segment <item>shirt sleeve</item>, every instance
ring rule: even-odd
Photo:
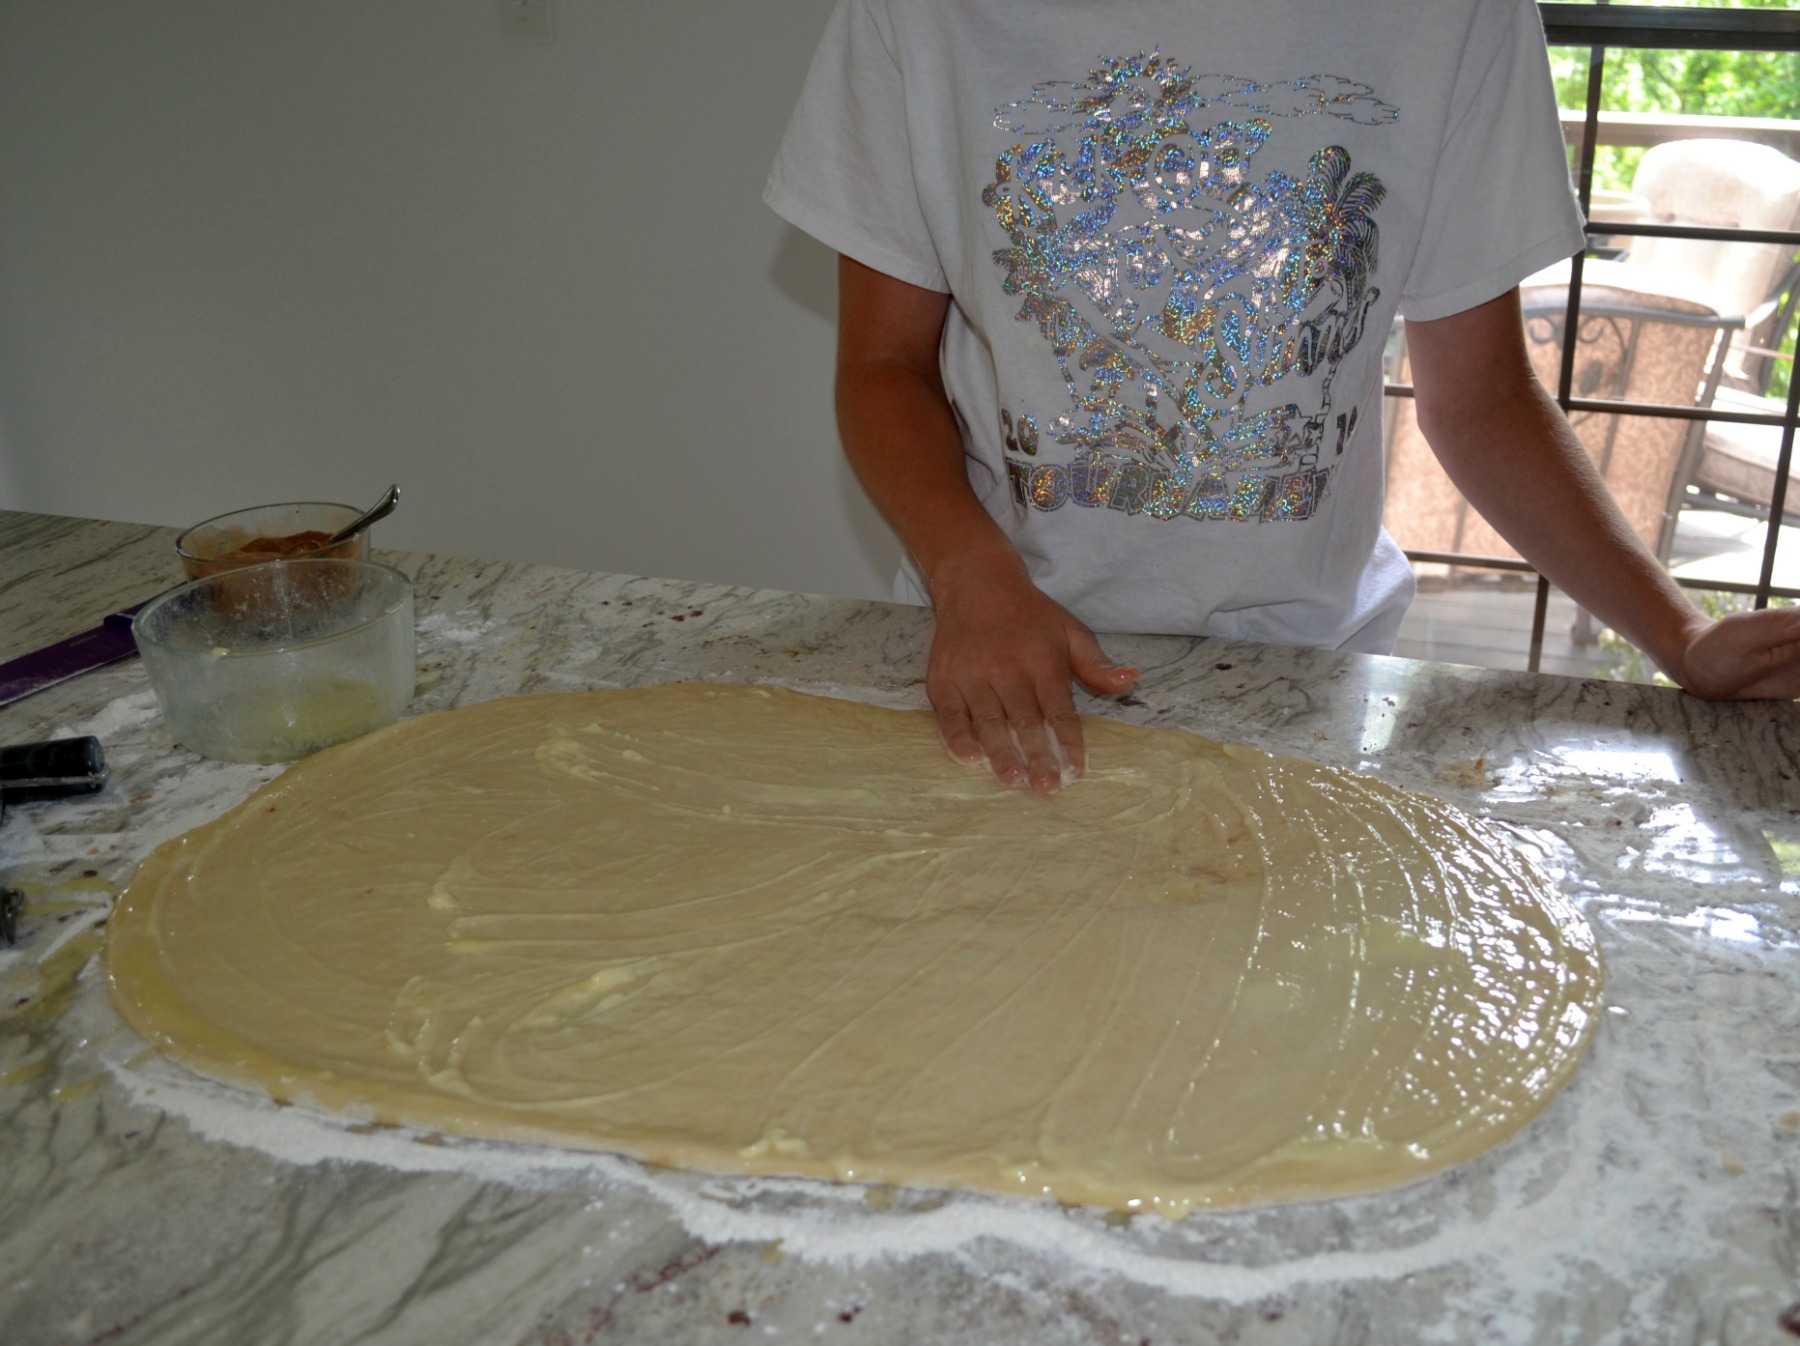
[[[1409,319],[1429,320],[1464,311],[1501,295],[1533,273],[1583,249],[1586,234],[1570,178],[1541,21],[1532,0],[1487,0],[1477,8],[1477,29],[1467,46],[1429,195],[1421,240],[1402,290],[1400,312]]]
[[[941,293],[950,289],[919,200],[906,109],[906,91],[891,32],[884,32],[865,0],[841,0],[827,26],[765,188],[764,199],[782,217],[831,248],[888,275]]]

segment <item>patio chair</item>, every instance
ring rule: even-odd
[[[1792,360],[1777,350],[1800,305],[1800,269],[1793,246],[1647,237],[1634,240],[1625,261],[1627,265],[1679,270],[1712,286],[1720,312],[1744,314],[1744,328],[1732,341],[1715,404],[1733,410],[1779,415],[1786,401],[1766,395],[1777,360]],[[1649,202],[1652,222],[1773,230],[1800,229],[1800,164],[1771,146],[1738,140],[1696,139],[1664,143],[1647,150],[1634,178],[1633,191]],[[1708,422],[1691,482],[1708,507],[1765,518],[1773,501],[1781,433],[1776,427]],[[1787,516],[1793,519],[1800,506],[1790,483]]]
[[[1765,519],[1773,506],[1782,432],[1777,426],[1705,421],[1701,452],[1692,477],[1697,504],[1724,512]],[[1721,386],[1712,405],[1729,410],[1772,415],[1782,415],[1787,404],[1784,398],[1760,396]],[[1800,524],[1800,491],[1793,479],[1793,466],[1800,461],[1798,444],[1789,468],[1789,483],[1784,501],[1783,524]]]
[[[1633,177],[1632,192],[1649,203],[1649,223],[1765,230],[1800,229],[1800,164],[1770,145],[1735,139],[1689,139],[1663,143],[1647,149]],[[1790,245],[1638,236],[1630,241],[1624,265],[1682,272],[1712,288],[1718,312],[1744,316],[1746,325],[1734,339],[1727,360],[1723,386],[1759,395],[1767,393],[1775,345],[1793,318],[1795,302],[1795,248]]]
[[[1725,316],[1683,291],[1678,279],[1661,293],[1602,283],[1584,284],[1572,391],[1574,396],[1706,407],[1722,375],[1729,338],[1742,320]],[[1628,521],[1660,561],[1668,562],[1679,511],[1700,452],[1703,422],[1599,412],[1575,412],[1570,421]],[[1411,398],[1388,401],[1385,527],[1408,551],[1451,552],[1516,559],[1519,555],[1464,499],[1437,462],[1419,429]],[[1521,287],[1528,348],[1538,378],[1553,390],[1558,382],[1567,299],[1567,284],[1541,283]],[[1590,262],[1589,269],[1611,279],[1624,269]],[[1402,349],[1399,379],[1410,382],[1410,367]]]

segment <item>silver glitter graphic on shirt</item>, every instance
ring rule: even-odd
[[[1041,425],[1023,412],[1004,414],[1007,473],[1017,501],[1043,511],[1071,503],[1163,518],[1281,521],[1311,518],[1357,422],[1356,408],[1333,412],[1331,386],[1344,356],[1360,341],[1371,304],[1383,185],[1336,144],[1317,149],[1300,177],[1277,170],[1258,175],[1254,161],[1284,119],[1327,117],[1368,126],[1391,124],[1399,114],[1364,85],[1325,75],[1272,83],[1194,72],[1154,52],[1104,60],[1082,80],[1046,82],[996,113],[995,127],[1018,138],[1000,156],[982,199],[1011,243],[994,254],[1006,294],[1019,296],[1018,320],[1037,323],[1067,387],[1068,408]],[[1035,455],[1042,440],[1074,447],[1068,462],[1022,461],[1012,453]],[[1320,376],[1281,401],[1278,384]]]

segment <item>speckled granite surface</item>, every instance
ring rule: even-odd
[[[18,946],[0,950],[0,1340],[9,1343],[491,1343],[824,1341],[849,1343],[1770,1342],[1794,1339],[1779,1321],[1800,1293],[1800,707],[1711,705],[1655,689],[1212,641],[1131,638],[1107,644],[1146,672],[1138,698],[1088,709],[1374,772],[1489,817],[1547,866],[1595,923],[1608,965],[1608,1006],[1590,1058],[1566,1092],[1517,1141],[1477,1162],[1397,1193],[1166,1223],[968,1195],[682,1176],[609,1158],[371,1128],[200,1081],[145,1049],[113,1014],[94,955],[109,902],[151,846],[225,810],[279,769],[204,762],[171,743],[135,659],[0,708],[0,742],[92,731],[104,739],[114,777],[99,796],[12,808],[0,828],[0,878],[29,894]],[[397,554],[418,585],[420,712],[502,695],[698,678],[768,682],[895,705],[919,705],[926,616],[905,608],[676,582]],[[71,634],[176,580],[170,530],[0,513],[0,660]]]

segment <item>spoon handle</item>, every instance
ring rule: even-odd
[[[323,546],[328,547],[342,542],[358,534],[375,522],[387,516],[396,508],[399,498],[398,484],[393,484],[376,504],[332,535]]]

